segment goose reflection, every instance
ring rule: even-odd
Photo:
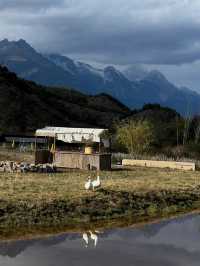
[[[92,231],[90,230],[88,231],[83,233],[82,237],[84,242],[85,242],[85,247],[87,248],[89,244],[90,241],[93,242],[94,247],[96,247],[98,243],[98,237],[99,239],[98,235],[100,232],[96,230]]]
[[[85,247],[87,248],[89,243],[89,238],[87,233],[83,233],[82,237],[85,243]]]
[[[97,235],[95,230],[95,233],[92,233],[92,231],[89,231],[91,240],[95,241],[94,242],[94,247],[98,246],[97,245],[98,239],[98,235]]]

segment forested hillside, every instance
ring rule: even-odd
[[[0,128],[1,132],[11,133],[34,132],[35,129],[49,125],[50,126],[81,126],[104,127],[108,127],[113,120],[125,117],[130,114],[130,110],[118,101],[111,97],[104,94],[93,96],[88,96],[76,91],[69,89],[56,88],[50,89],[47,87],[37,85],[33,82],[28,81],[18,78],[15,74],[10,72],[4,67],[0,67]]]

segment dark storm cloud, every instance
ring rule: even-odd
[[[2,0],[0,2],[0,9],[2,10],[15,9],[17,12],[17,10],[34,9],[43,9],[48,8],[52,6],[58,6],[59,4],[64,2],[64,0],[58,0],[54,1],[50,0],[4,0],[6,1]]]
[[[200,22],[199,18],[200,2],[196,0],[189,1],[183,0],[145,0],[141,1],[137,0],[132,1],[122,0],[82,0],[30,0],[14,1],[8,0],[4,1],[0,1],[0,15],[1,19],[0,38],[8,37],[12,39],[24,38],[36,48],[46,52],[58,52],[90,61],[97,61],[102,63],[117,64],[130,64],[134,63],[155,64],[180,64],[193,62],[200,59]]]

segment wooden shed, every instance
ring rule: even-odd
[[[46,128],[36,130],[36,137],[43,137],[47,138],[48,149],[36,149],[35,160],[36,164],[41,163],[45,163],[50,162],[54,163],[57,167],[72,168],[74,169],[109,170],[111,169],[111,162],[110,143],[109,138],[105,138],[107,129],[85,128],[77,128],[55,127],[44,127]],[[36,145],[37,148],[37,142]]]

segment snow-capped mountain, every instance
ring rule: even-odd
[[[188,89],[178,88],[167,80],[163,74],[158,71],[148,71],[141,66],[133,65],[122,71],[120,71],[113,66],[108,66],[104,68],[98,68],[82,62],[77,62],[68,57],[57,54],[44,55],[34,50],[25,40],[13,41],[4,40],[0,42],[0,64],[5,65],[12,71],[16,72],[19,76],[29,80],[32,80],[43,85],[52,86],[70,87],[75,88],[83,92],[94,95],[100,93],[106,93],[111,95],[119,100],[131,108],[138,108],[147,103],[156,103],[173,108],[183,114],[191,114],[200,113],[200,95]]]
[[[7,65],[8,69],[14,72],[23,78],[34,81],[41,84],[46,85],[61,85],[69,83],[73,83],[74,76],[69,73],[56,65],[49,60],[30,46],[25,40],[13,41],[9,41],[6,39],[0,42],[0,65]],[[61,82],[58,84],[58,81],[63,81]]]
[[[148,75],[149,71],[142,66],[137,64],[133,65],[131,65],[122,70],[123,73],[126,77],[127,78],[131,81],[138,81],[143,79]]]

